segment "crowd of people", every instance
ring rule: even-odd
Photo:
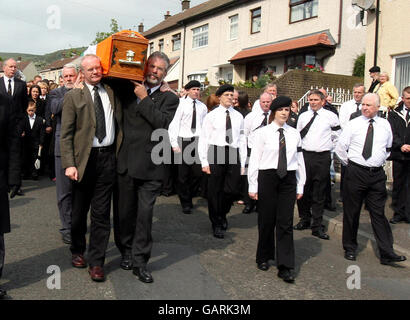
[[[258,239],[256,263],[260,270],[267,271],[275,259],[279,277],[288,282],[294,282],[295,254],[293,239],[294,230],[311,229],[312,236],[325,240],[330,239],[322,223],[324,208],[329,208],[333,156],[341,161],[341,191],[343,206],[343,245],[346,260],[356,260],[359,219],[363,201],[369,212],[382,264],[404,261],[407,257],[397,255],[393,249],[393,236],[384,211],[386,199],[386,175],[382,167],[386,160],[393,160],[393,200],[394,216],[389,223],[410,222],[409,168],[410,164],[410,86],[403,89],[400,103],[396,106],[399,95],[386,74],[377,67],[369,69],[373,82],[367,94],[363,84],[356,84],[353,89],[353,99],[346,102],[337,110],[323,88],[309,92],[307,103],[299,108],[298,102],[279,94],[276,85],[269,83],[252,106],[247,94],[228,84],[223,85],[203,103],[200,99],[201,82],[190,80],[178,97],[164,80],[171,62],[164,53],[154,52],[147,60],[143,83],[121,79],[103,78],[99,56],[88,54],[82,58],[79,71],[74,64],[64,65],[60,84],[55,84],[38,76],[27,84],[15,76],[17,69],[16,60],[8,59],[4,64],[4,75],[0,80],[0,225],[0,277],[4,264],[4,233],[10,232],[9,197],[23,196],[21,179],[38,179],[39,174],[48,174],[56,183],[57,202],[61,223],[62,242],[70,245],[72,266],[76,268],[88,268],[91,280],[105,281],[104,264],[110,233],[111,202],[113,202],[114,239],[121,256],[120,268],[132,271],[144,284],[153,282],[152,274],[147,268],[153,244],[152,233],[153,210],[157,197],[162,194],[170,194],[174,185],[184,214],[193,214],[193,198],[200,195],[207,199],[212,236],[222,240],[228,227],[228,215],[235,200],[244,205],[243,214],[258,213]],[[293,226],[295,202],[301,220]],[[91,220],[88,247],[86,239],[88,211]],[[165,132],[160,143],[152,137]],[[6,292],[0,289],[0,297]]]

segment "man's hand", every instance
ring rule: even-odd
[[[47,134],[50,134],[52,131],[52,127],[46,127],[45,131],[46,131]]]
[[[303,194],[297,194],[296,196],[296,200],[300,200],[303,196]]]
[[[65,175],[70,179],[74,181],[78,181],[78,171],[76,167],[67,167],[65,171]]]
[[[249,192],[249,197],[254,200],[258,200],[258,193]]]
[[[10,185],[10,191],[11,189],[10,195],[10,199],[12,199],[16,196],[18,191],[20,187],[21,186],[16,185],[12,185],[11,187]]]
[[[178,147],[173,147],[172,150],[176,153],[181,153],[181,149]]]
[[[245,168],[242,168],[241,166],[241,173],[239,174],[244,175],[245,175]]]
[[[410,152],[410,145],[406,144],[405,144],[401,146],[401,151],[404,152]]]
[[[83,81],[83,77],[81,73],[79,73],[77,77],[75,82],[74,83],[74,88],[81,89],[83,89],[84,86]]]
[[[147,91],[144,85],[135,81],[131,81],[135,86],[134,91],[135,95],[141,100],[148,96]]]
[[[209,175],[211,173],[210,168],[209,166],[205,166],[207,167],[203,167],[202,170],[204,172]]]

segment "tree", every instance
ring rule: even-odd
[[[102,41],[113,34],[118,32],[123,28],[118,26],[118,23],[116,19],[112,18],[111,20],[110,29],[111,27],[111,32],[98,32],[97,31],[95,40],[90,44],[93,45],[94,45]]]
[[[362,54],[356,57],[354,64],[353,74],[352,75],[354,76],[363,78],[365,73],[365,53]]]

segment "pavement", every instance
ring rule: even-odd
[[[76,269],[71,266],[71,256],[68,245],[63,244],[58,230],[60,225],[56,202],[55,184],[44,177],[38,181],[24,181],[23,188],[25,196],[11,199],[11,214],[12,232],[5,235],[6,251],[6,262],[0,284],[8,293],[9,300],[198,300],[204,301],[211,300],[393,300],[410,298],[410,269],[408,264],[401,263],[394,266],[381,265],[373,249],[368,214],[363,210],[360,228],[360,240],[357,261],[353,262],[344,259],[341,241],[341,207],[338,202],[336,212],[326,211],[325,219],[331,239],[327,241],[311,236],[310,230],[294,231],[296,258],[296,280],[294,284],[287,284],[277,277],[277,271],[273,261],[270,269],[266,272],[256,269],[255,257],[257,241],[257,214],[242,215],[243,206],[235,204],[228,216],[229,228],[224,239],[217,239],[212,236],[206,200],[197,197],[194,202],[194,212],[190,215],[183,214],[177,196],[158,198],[154,211],[153,234],[154,244],[151,258],[148,267],[154,278],[154,284],[143,284],[129,271],[124,271],[119,267],[120,255],[114,243],[112,232],[108,246],[105,267],[107,280],[101,284],[91,281],[86,269]],[[392,225],[397,253],[409,252],[409,224]],[[387,203],[386,216],[392,215]],[[298,221],[295,209],[295,223]]]

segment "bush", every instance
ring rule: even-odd
[[[353,73],[352,75],[354,76],[363,78],[365,73],[365,53],[362,54],[356,57],[354,64]]]
[[[258,80],[254,82],[247,80],[244,82],[239,82],[235,84],[236,87],[251,88],[263,88],[269,83],[270,83],[277,78],[271,73],[273,72],[268,72],[258,78]]]

